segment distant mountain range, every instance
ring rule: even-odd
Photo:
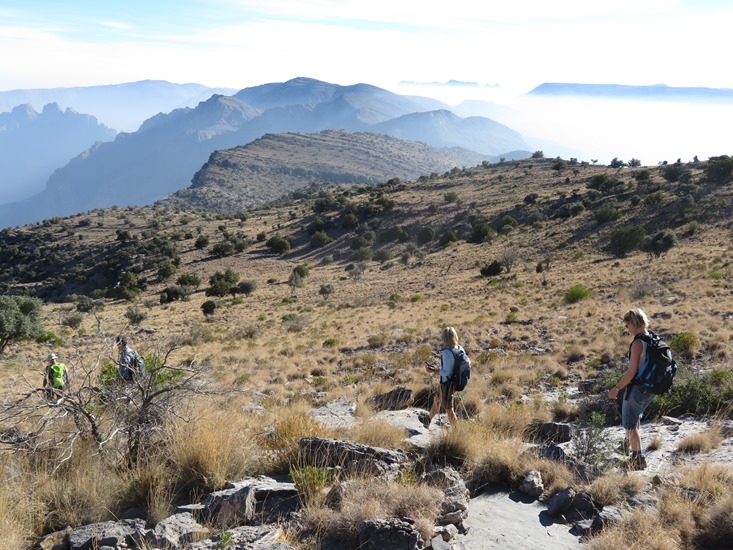
[[[55,102],[44,106],[41,112],[37,112],[30,104],[16,106],[10,113],[0,113],[0,203],[16,201],[32,196],[42,191],[49,177],[56,168],[63,166],[80,153],[99,141],[112,141],[117,132],[99,123],[95,117],[85,114],[81,114],[69,108],[63,112]]]
[[[53,173],[43,193],[26,200],[0,206],[0,222],[5,226],[21,225],[54,216],[66,215],[101,207],[150,204],[188,186],[192,178],[214,151],[244,145],[264,135],[290,132],[311,133],[329,129],[342,129],[354,132],[379,132],[406,139],[419,140],[436,147],[464,147],[488,157],[529,148],[518,133],[505,126],[483,117],[462,118],[446,110],[446,106],[435,100],[396,94],[367,84],[342,86],[305,78],[297,78],[284,83],[269,84],[244,89],[232,96],[214,95],[194,108],[180,108],[166,114],[159,114],[145,121],[136,132],[119,134],[113,142],[98,143]]]
[[[0,91],[0,113],[10,111],[18,105],[30,104],[35,110],[40,110],[49,103],[57,103],[62,109],[70,107],[79,112],[92,114],[102,123],[119,131],[136,131],[143,121],[159,113],[167,113],[177,108],[192,107],[216,94],[230,95],[236,92],[234,88],[212,88],[197,84],[176,84],[165,81],[146,80],[137,82],[119,84],[82,87],[39,89],[22,89],[7,91]]]
[[[539,96],[584,96],[592,98],[625,99],[681,101],[723,101],[728,102],[733,101],[733,89],[696,87],[671,87],[664,85],[634,86],[611,84],[544,83],[530,91],[528,95]]]
[[[277,200],[294,191],[307,187],[315,182],[340,183],[379,183],[394,178],[404,181],[435,173],[442,174],[457,166],[474,166],[488,159],[483,155],[458,147],[438,149],[421,142],[403,140],[382,134],[339,130],[326,130],[313,134],[268,134],[246,145],[214,152],[194,178],[191,187],[174,193],[160,203],[166,206],[206,209],[231,213],[246,210]]]

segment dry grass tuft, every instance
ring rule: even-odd
[[[201,494],[222,488],[226,481],[254,474],[259,473],[263,453],[252,437],[245,432],[244,423],[260,420],[241,415],[233,415],[227,411],[221,412],[210,412],[188,422],[180,422],[171,427],[166,447],[168,458],[176,472],[177,484],[188,493],[196,493]]]
[[[343,495],[335,509],[329,508],[323,503],[315,503],[304,508],[303,517],[307,532],[313,533],[311,543],[326,540],[337,541],[346,547],[356,547],[358,543],[358,532],[360,524],[367,519],[397,517],[409,517],[414,519],[424,539],[429,540],[432,536],[432,527],[438,514],[443,497],[442,490],[424,485],[391,483],[380,479],[351,479],[344,487]]]
[[[347,439],[364,444],[389,449],[399,449],[404,447],[406,434],[404,429],[398,427],[383,421],[373,420],[361,422],[354,427],[346,431],[345,435]]]
[[[659,515],[665,525],[669,526],[678,531],[682,540],[688,545],[697,532],[697,527],[695,519],[699,514],[699,503],[684,495],[674,490],[665,490],[662,494],[658,505]]]
[[[575,484],[575,477],[572,471],[564,464],[557,461],[546,459],[536,459],[531,462],[525,464],[525,469],[524,476],[532,470],[538,470],[542,476],[543,484],[545,488],[545,494],[549,495],[553,495],[557,492]]]
[[[720,495],[729,494],[733,489],[733,470],[729,466],[710,464],[706,462],[697,466],[688,467],[681,470],[681,478],[679,481],[680,486],[697,491],[699,492],[702,500],[707,502],[716,500]]]
[[[622,473],[613,473],[596,478],[590,485],[589,490],[594,499],[604,506],[618,504],[624,501],[628,496],[632,496],[644,490],[647,483],[644,478],[637,476],[629,476]]]
[[[699,548],[729,548],[733,539],[733,495],[727,494],[705,511],[700,520],[700,530],[695,540]]]
[[[649,441],[647,448],[648,451],[655,451],[660,449],[664,440],[660,433],[655,433]]]
[[[514,487],[520,484],[530,469],[523,455],[523,442],[518,439],[500,439],[486,433],[482,452],[474,461],[471,468],[471,475],[474,486],[478,488],[494,485],[508,485]]]
[[[721,431],[719,426],[713,426],[707,431],[702,433],[689,435],[680,441],[677,448],[678,452],[691,453],[696,453],[709,452],[720,445],[722,441]]]
[[[589,550],[617,550],[621,548],[635,548],[649,550],[679,550],[681,541],[679,535],[675,530],[663,525],[659,517],[652,514],[640,511],[636,511],[625,517],[617,524],[610,527],[588,541]]]

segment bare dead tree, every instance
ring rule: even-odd
[[[107,458],[132,466],[161,438],[167,420],[177,415],[177,406],[183,396],[193,393],[204,393],[206,389],[200,377],[204,369],[194,361],[182,366],[168,365],[171,354],[180,347],[180,340],[158,341],[153,351],[146,356],[147,368],[130,382],[123,382],[117,375],[114,363],[102,350],[90,361],[80,353],[70,361],[70,382],[65,390],[37,387],[27,380],[25,389],[10,395],[0,406],[0,448],[29,453],[52,452],[58,467],[71,457],[76,443],[83,441],[92,442],[99,453]],[[112,347],[106,345],[101,348],[108,350]]]

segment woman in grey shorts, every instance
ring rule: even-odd
[[[637,308],[627,311],[623,319],[627,329],[634,338],[630,347],[628,369],[616,386],[608,392],[608,397],[615,400],[622,389],[626,388],[626,394],[623,399],[622,406],[622,425],[625,430],[631,451],[630,466],[635,469],[642,469],[646,467],[645,459],[641,452],[640,419],[645,409],[655,396],[650,389],[633,383],[639,369],[645,365],[647,343],[635,336],[639,335],[648,335],[649,319],[642,310]]]

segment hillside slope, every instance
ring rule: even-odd
[[[184,208],[200,208],[232,213],[257,207],[314,184],[329,183],[381,183],[394,178],[409,180],[434,172],[442,173],[458,166],[473,166],[489,159],[475,152],[458,148],[436,149],[423,143],[398,139],[381,134],[329,130],[314,134],[289,134],[267,135],[244,146],[216,151],[194,177],[191,187],[175,193],[159,204]]]

